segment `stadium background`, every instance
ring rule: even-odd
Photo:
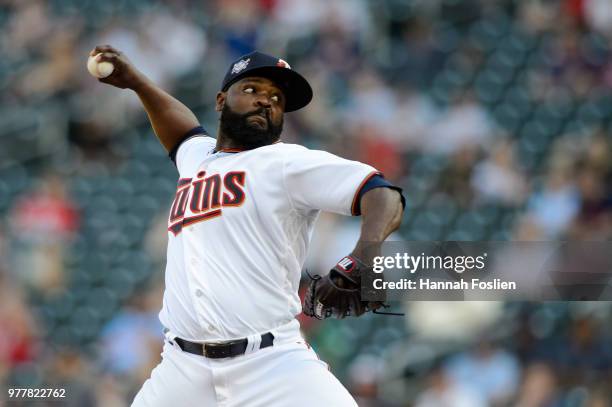
[[[612,36],[612,4],[606,0],[359,0],[77,1],[0,0],[0,4],[0,371],[1,405],[8,387],[67,387],[68,396],[61,406],[123,406],[129,401],[159,359],[161,337],[157,314],[161,301],[165,252],[165,219],[177,176],[133,95],[97,83],[85,72],[86,55],[95,44],[109,43],[124,51],[137,66],[194,110],[206,128],[214,133],[217,118],[212,101],[230,60],[255,48],[282,56],[311,80],[316,98],[305,111],[287,115],[284,139],[373,164],[405,189],[408,202],[404,223],[396,238],[415,240],[609,240],[612,235],[612,68],[609,43]],[[447,399],[447,406],[611,406],[612,381],[612,306],[608,303],[482,303],[406,303],[407,318],[373,316],[341,321],[303,321],[306,334],[322,358],[364,406],[433,406]],[[323,215],[307,266],[321,273],[350,249],[358,234],[359,220]]]

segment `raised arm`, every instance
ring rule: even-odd
[[[178,144],[186,133],[199,125],[197,118],[189,108],[160,88],[135,67],[131,63],[121,52],[108,45],[96,46],[89,54],[93,56],[102,53],[99,57],[99,62],[106,61],[114,64],[114,72],[109,76],[98,81],[123,89],[130,89],[136,92],[142,103],[156,135],[165,149],[169,152]]]

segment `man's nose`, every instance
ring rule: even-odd
[[[258,107],[271,108],[272,104],[271,105],[270,97],[266,95],[259,95],[259,96],[256,101],[256,103]]]

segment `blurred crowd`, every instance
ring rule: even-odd
[[[308,0],[113,1],[39,0],[0,0],[0,24],[0,282],[0,388],[67,386],[66,405],[124,406],[158,362],[162,336],[157,316],[161,303],[165,246],[165,218],[177,174],[154,137],[135,95],[99,84],[85,70],[86,55],[95,45],[108,43],[123,51],[138,68],[193,109],[205,127],[213,134],[218,123],[213,101],[229,62],[254,48],[282,57],[310,80],[316,95],[308,109],[287,115],[283,139],[372,164],[405,189],[408,202],[404,223],[396,239],[418,240],[609,240],[612,236],[612,64],[612,4],[606,0]],[[612,405],[611,304],[500,304],[439,306],[407,303],[407,319],[369,316],[357,321],[302,321],[307,337],[364,406],[441,406],[600,407]],[[351,249],[358,233],[358,221],[325,214],[313,241],[317,254],[307,266],[320,272]],[[459,339],[444,336],[451,326],[456,332],[478,325]],[[441,320],[440,324],[422,328],[422,319]]]

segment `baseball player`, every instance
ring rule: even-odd
[[[327,153],[280,141],[284,114],[307,106],[313,94],[309,83],[283,60],[256,51],[244,56],[230,65],[216,96],[216,110],[221,113],[216,139],[210,137],[189,109],[150,81],[131,64],[122,53],[110,46],[97,46],[91,56],[102,53],[98,61],[114,64],[113,74],[99,81],[121,88],[132,89],[139,96],[156,134],[179,172],[176,194],[168,216],[168,243],[163,306],[159,316],[166,332],[161,362],[153,371],[133,401],[134,406],[356,406],[355,401],[303,339],[296,316],[302,311],[315,318],[357,316],[379,307],[382,303],[363,301],[360,296],[360,276],[369,261],[365,252],[366,242],[381,242],[400,225],[403,209],[401,190],[389,183],[372,167]],[[361,235],[354,251],[338,263],[329,274],[312,280],[303,308],[298,297],[298,287],[313,225],[321,209],[347,215],[360,215],[362,219]]]

